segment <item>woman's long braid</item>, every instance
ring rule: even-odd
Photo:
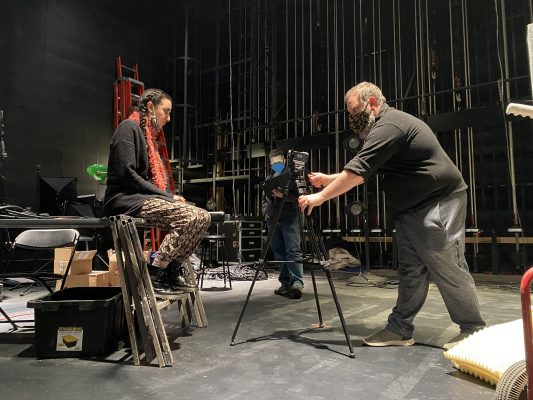
[[[169,176],[161,158],[158,147],[157,138],[157,132],[158,130],[157,121],[154,110],[150,113],[148,109],[148,103],[152,103],[154,107],[160,104],[166,98],[171,101],[171,97],[163,91],[159,89],[146,89],[139,99],[139,125],[146,138],[148,155],[148,159],[150,167],[150,180],[155,186],[164,191],[168,190],[169,184]]]
[[[140,120],[140,126],[143,133],[147,132],[146,131],[146,119],[147,109],[146,104],[140,104],[139,108]]]

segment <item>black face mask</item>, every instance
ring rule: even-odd
[[[369,122],[370,118],[370,114],[364,110],[356,114],[348,114],[348,124],[350,128],[354,133],[358,134],[363,131],[368,129]]]

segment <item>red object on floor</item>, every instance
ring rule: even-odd
[[[531,282],[533,279],[533,268],[529,268],[525,273],[521,280],[521,285],[520,289],[522,309],[522,316],[524,331],[525,353],[526,368],[528,377],[527,394],[527,399],[532,400],[533,398],[533,337],[532,330],[533,332],[531,310]]]

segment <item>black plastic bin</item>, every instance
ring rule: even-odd
[[[116,349],[116,344],[124,338],[125,329],[124,318],[124,308],[121,289],[117,287],[81,287],[61,290],[28,302],[27,306],[35,309],[35,333],[37,358],[45,358],[91,356],[105,355]]]

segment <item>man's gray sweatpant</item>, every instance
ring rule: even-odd
[[[389,316],[387,328],[392,331],[403,336],[412,337],[414,328],[413,320],[422,307],[427,297],[430,279],[434,282],[438,288],[453,322],[460,326],[461,331],[473,330],[486,325],[481,315],[474,281],[468,270],[468,266],[464,254],[464,239],[467,198],[466,191],[450,195],[444,199],[418,210],[403,214],[395,223],[398,254],[399,278],[399,290],[397,303]]]

